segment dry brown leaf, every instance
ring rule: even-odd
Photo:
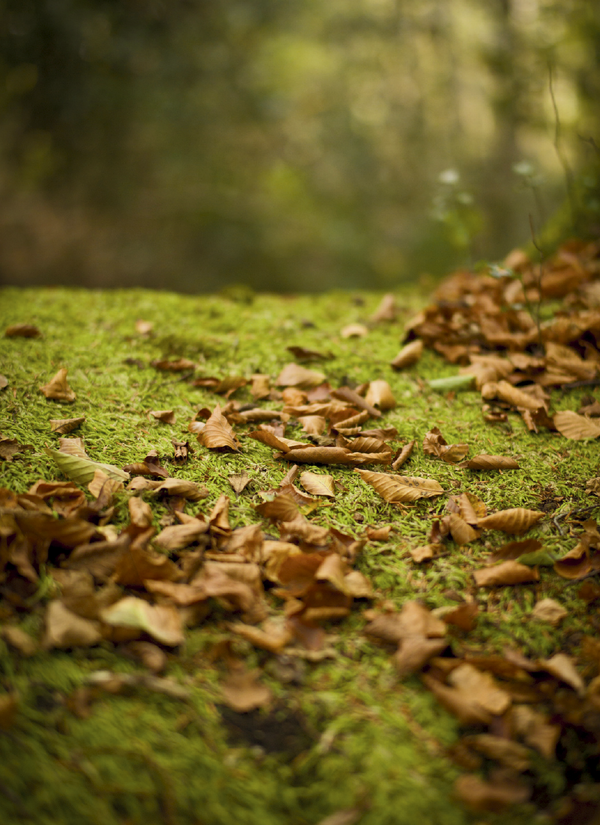
[[[554,599],[549,598],[545,598],[537,602],[531,614],[532,618],[547,622],[556,627],[567,617],[568,611]]]
[[[257,512],[262,516],[277,521],[290,521],[298,516],[300,513],[298,506],[292,497],[287,493],[281,493],[271,500],[256,506]]]
[[[571,687],[582,697],[585,693],[585,684],[576,669],[572,658],[566,654],[559,653],[549,659],[543,660],[539,660],[538,664],[551,675],[567,684]]]
[[[356,391],[347,386],[343,386],[331,391],[331,396],[336,399],[343,401],[361,410],[365,410],[371,416],[377,418],[381,417],[381,412],[371,404]],[[339,424],[339,420],[335,422]]]
[[[315,446],[307,444],[291,448],[284,453],[276,454],[275,458],[282,458],[287,461],[312,464],[331,464],[354,465],[373,463],[388,463],[390,456],[389,452],[381,454],[371,453],[373,454],[354,452],[344,447]]]
[[[231,669],[230,675],[221,683],[221,690],[225,704],[238,713],[245,713],[258,708],[268,706],[272,700],[272,692],[267,686],[258,682],[259,670],[247,671],[243,665],[239,665]]]
[[[143,666],[154,673],[160,673],[166,669],[168,662],[167,656],[163,650],[156,645],[152,643],[144,641],[135,641],[129,643],[126,647],[126,652],[139,659]]]
[[[343,327],[340,333],[341,337],[345,339],[359,337],[364,337],[368,335],[369,331],[367,327],[363,324],[359,323],[353,323]]]
[[[271,390],[270,385],[270,376],[265,374],[256,373],[251,376],[251,382],[250,393],[255,400],[260,400],[269,396]]]
[[[416,339],[403,347],[391,363],[392,368],[399,370],[411,366],[419,361],[423,352],[423,341],[420,339]]]
[[[493,676],[489,673],[480,671],[469,663],[463,663],[448,674],[448,683],[473,701],[477,702],[479,706],[491,714],[499,716],[509,708],[511,703],[511,696],[498,685]]]
[[[487,733],[481,733],[463,737],[462,743],[490,759],[494,760],[507,767],[519,772],[526,771],[530,766],[532,754],[530,750],[524,746],[509,739]]]
[[[413,477],[396,476],[382,473],[377,473],[357,468],[354,471],[359,473],[365,482],[371,485],[387,502],[394,503],[412,502],[422,498],[428,498],[443,494],[443,490],[441,486],[436,480]]]
[[[561,435],[571,440],[583,440],[596,438],[600,436],[600,424],[586,416],[580,415],[571,411],[556,412],[553,417],[554,425]]]
[[[414,439],[401,448],[393,458],[391,466],[393,470],[397,470],[405,463],[412,453],[416,442]]]
[[[467,461],[460,464],[460,467],[473,470],[496,470],[519,469],[519,465],[517,461],[510,457],[484,454],[478,454]]]
[[[441,653],[447,645],[446,639],[427,638],[419,636],[413,636],[402,640],[398,649],[394,657],[394,663],[400,677],[401,678],[421,670],[431,658]]]
[[[85,416],[81,417],[68,419],[50,419],[51,431],[63,435],[71,432],[85,422]]]
[[[250,483],[251,479],[244,470],[242,473],[237,474],[233,474],[228,477],[228,480],[233,489],[235,493],[239,496],[249,483]]]
[[[368,403],[377,408],[383,411],[394,409],[397,405],[390,386],[388,382],[382,379],[379,379],[374,381],[370,382],[365,398]]]
[[[313,415],[311,416],[301,416],[298,420],[302,427],[303,431],[311,435],[320,435],[325,431],[327,424],[326,419],[322,416]]]
[[[423,545],[408,549],[414,562],[419,563],[433,559],[439,551],[440,544],[429,543],[429,544]]]
[[[527,409],[533,411],[538,409],[543,406],[543,402],[524,391],[516,387],[504,380],[501,380],[496,384],[497,396],[513,406]]]
[[[36,654],[39,648],[38,644],[34,638],[17,626],[5,625],[0,628],[0,636],[12,647],[19,651],[23,656],[28,657]]]
[[[201,487],[195,482],[185,479],[171,478],[167,478],[158,485],[153,491],[155,495],[163,493],[169,496],[179,497],[189,501],[196,502],[207,497],[210,494],[206,487]]]
[[[305,389],[313,387],[324,382],[325,376],[323,373],[305,368],[298,364],[292,363],[285,366],[276,379],[276,385],[286,387],[296,387],[301,389]]]
[[[423,450],[427,455],[431,455],[440,458],[448,463],[455,464],[463,459],[469,449],[468,445],[464,444],[460,444],[448,445],[438,428],[434,426],[425,436],[423,442]]]
[[[516,559],[522,555],[528,553],[533,553],[542,548],[542,543],[534,539],[528,539],[521,541],[514,541],[504,545],[493,552],[487,559],[488,564],[494,563],[500,561],[512,560]]]
[[[194,370],[196,366],[195,362],[185,358],[181,358],[177,359],[157,359],[151,362],[151,364],[154,368],[162,371],[179,372],[191,370]]]
[[[59,600],[53,600],[48,603],[46,614],[46,630],[43,644],[46,649],[57,648],[66,648],[96,645],[102,638],[99,622],[86,619],[79,616],[70,610]]]
[[[512,559],[495,566],[482,568],[472,572],[478,587],[489,587],[511,585],[536,581],[539,581],[539,574],[536,568],[531,568],[525,565],[520,564]]]
[[[42,393],[48,399],[67,402],[72,402],[76,399],[76,395],[69,385],[67,379],[67,368],[61,368],[51,380],[47,384],[39,388]]]
[[[501,812],[513,805],[526,802],[531,794],[530,788],[516,781],[486,781],[473,774],[466,774],[461,776],[456,780],[454,788],[456,794],[460,801],[473,810],[484,812]]]
[[[181,573],[178,567],[165,554],[149,551],[134,541],[127,552],[122,554],[117,563],[112,578],[118,585],[133,587],[142,587],[147,580],[173,581],[181,578]]]
[[[557,724],[549,724],[547,717],[527,705],[517,705],[512,707],[507,715],[508,720],[515,733],[521,737],[529,745],[547,759],[552,759],[555,755],[556,747],[561,731],[561,726]]]
[[[195,519],[191,522],[167,527],[160,532],[154,539],[155,545],[170,552],[180,550],[196,542],[208,529],[208,523]]]
[[[248,641],[256,647],[267,650],[273,653],[279,653],[292,640],[293,635],[286,623],[282,624],[273,620],[266,620],[260,628],[239,622],[228,625],[228,629],[232,632]]]
[[[389,524],[378,528],[367,527],[365,532],[369,541],[380,542],[378,541],[384,542],[388,541],[390,534],[393,529],[393,525]]]
[[[135,323],[135,328],[137,333],[144,337],[148,337],[153,330],[154,323],[143,319],[137,319]]]
[[[8,378],[4,375],[0,373],[0,390],[4,389],[8,386],[9,382]]]
[[[127,596],[99,612],[100,617],[105,623],[115,627],[133,628],[148,633],[159,642],[168,646],[177,646],[184,641],[183,628],[181,618],[176,608],[171,605],[158,605],[154,606],[142,599],[132,596]]]
[[[203,429],[197,436],[198,440],[201,444],[209,449],[239,451],[239,444],[232,428],[228,421],[221,412],[221,407],[217,404],[209,419],[207,420]]]
[[[455,513],[451,513],[449,516],[449,527],[452,538],[457,545],[461,546],[467,544],[479,538],[480,533],[476,530],[459,515]]]
[[[306,471],[300,474],[299,481],[307,492],[312,495],[324,496],[331,498],[335,498],[334,480],[332,476],[314,473]]]
[[[395,321],[398,311],[395,296],[391,293],[386,293],[375,311],[371,316],[370,320],[374,323],[379,323],[385,321]]]
[[[25,323],[17,323],[6,328],[4,333],[5,337],[18,337],[33,338],[41,336],[41,332],[36,326]]]
[[[479,704],[475,696],[471,696],[463,691],[453,687],[445,685],[429,674],[423,674],[421,678],[423,682],[431,691],[439,702],[451,713],[456,716],[460,723],[466,725],[488,725],[492,720],[492,713]]]
[[[129,510],[131,523],[140,528],[144,529],[152,525],[153,517],[152,509],[150,507],[144,500],[138,497],[131,497],[128,502],[128,508]]]
[[[480,528],[486,530],[494,529],[511,534],[522,534],[528,530],[542,518],[545,514],[540,511],[535,511],[524,508],[511,508],[487,516],[478,520],[477,525]]]
[[[149,411],[148,415],[164,423],[169,424],[175,424],[176,418],[173,409],[169,410],[153,410]]]

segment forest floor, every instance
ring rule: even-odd
[[[600,474],[594,430],[568,438],[557,412],[583,410],[594,427],[595,383],[568,379],[530,395],[550,398],[532,408],[537,421],[505,393],[486,403],[474,384],[428,383],[457,375],[460,369],[429,347],[395,370],[390,365],[403,345],[406,324],[428,301],[418,290],[399,292],[381,309],[382,294],[354,293],[280,297],[239,292],[207,297],[136,291],[55,290],[4,289],[0,295],[0,329],[26,323],[38,330],[0,337],[0,563],[0,818],[2,822],[200,825],[345,825],[592,822],[600,801],[597,767],[599,626],[595,611],[598,498],[590,481]],[[64,437],[84,439],[70,465],[58,449]],[[513,460],[473,470],[463,462],[480,454]],[[367,433],[342,432],[353,403]],[[415,448],[402,465],[389,465],[412,440]],[[550,303],[536,320],[551,321],[558,306]],[[541,359],[530,339],[518,352]],[[195,484],[157,489],[175,477]],[[250,424],[256,407],[276,411]],[[595,370],[589,346],[580,361]],[[449,456],[435,429],[457,450]],[[74,429],[50,421],[81,419]],[[505,522],[484,521],[509,509]],[[315,447],[307,460],[297,442]],[[494,580],[485,575],[508,564]],[[298,479],[286,474],[299,462]]]

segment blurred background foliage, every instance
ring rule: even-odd
[[[58,283],[91,286],[144,286],[204,292],[240,282],[258,289],[289,291],[345,287],[389,288],[427,273],[438,274],[457,264],[502,256],[514,245],[530,241],[530,214],[538,231],[572,191],[570,204],[600,210],[593,171],[600,143],[600,19],[591,0],[219,0],[0,0],[0,278],[12,284]]]

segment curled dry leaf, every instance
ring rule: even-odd
[[[181,372],[189,370],[194,370],[196,366],[195,362],[185,358],[180,358],[178,359],[157,359],[151,362],[151,364],[154,368],[162,371],[177,372]]]
[[[148,413],[148,415],[164,423],[173,424],[177,421],[173,410],[153,410]]]
[[[390,386],[388,382],[382,379],[380,379],[370,382],[365,399],[371,405],[383,411],[394,409],[397,405]]]
[[[423,343],[421,339],[416,339],[403,347],[391,363],[392,368],[399,370],[411,366],[419,361],[423,352]]]
[[[385,321],[394,321],[396,318],[398,310],[395,297],[392,293],[386,293],[375,311],[371,316],[370,320],[374,323],[379,323]]]
[[[325,376],[323,373],[305,368],[298,364],[292,363],[285,366],[276,379],[276,385],[286,387],[296,387],[302,389],[307,389],[316,386],[325,380]]]
[[[462,690],[444,684],[428,674],[423,674],[421,678],[423,682],[434,695],[443,707],[456,716],[460,723],[466,725],[488,725],[492,719],[492,713],[480,705],[475,696],[470,695]]]
[[[320,435],[325,431],[327,424],[326,419],[322,416],[312,415],[314,416],[303,416],[298,419],[299,423],[302,425],[303,431],[311,435]]]
[[[514,386],[505,380],[500,380],[496,385],[496,396],[505,401],[513,406],[534,411],[543,406],[543,402],[524,391]]]
[[[468,445],[464,444],[460,444],[448,445],[438,428],[434,426],[425,436],[423,442],[423,450],[427,455],[431,455],[440,458],[448,463],[454,464],[459,462],[465,456],[469,449]]]
[[[250,482],[250,478],[244,470],[242,473],[237,474],[233,474],[228,477],[229,482],[236,494],[236,495],[240,495],[242,492]]]
[[[584,415],[580,415],[571,411],[556,412],[553,417],[554,425],[561,435],[571,440],[580,440],[593,439],[600,436],[600,424]]]
[[[493,552],[487,559],[488,564],[500,561],[513,560],[518,558],[522,555],[536,552],[541,549],[543,545],[540,541],[533,539],[527,539],[522,541],[514,541],[502,546]]]
[[[67,380],[67,368],[61,368],[51,380],[47,384],[39,388],[42,393],[48,399],[67,402],[73,402],[76,398],[76,394],[70,387]]]
[[[106,496],[108,500],[112,500],[112,496],[123,489],[123,482],[114,478],[109,477],[103,469],[97,468],[92,479],[88,485],[88,489],[94,498],[98,499],[102,496]]]
[[[268,397],[271,391],[270,384],[270,376],[265,374],[256,373],[251,376],[251,382],[250,393],[255,400],[259,400]]]
[[[209,419],[207,420],[203,429],[197,436],[199,442],[209,449],[239,451],[239,445],[234,432],[231,426],[225,417],[221,412],[221,407],[217,404]]]
[[[319,474],[310,472],[303,472],[298,479],[306,491],[312,495],[317,495],[335,498],[334,480],[332,476]]]
[[[513,560],[509,560],[496,566],[482,568],[472,572],[478,587],[489,587],[509,585],[538,581],[540,577],[537,569],[528,567]]]
[[[194,521],[178,525],[166,527],[154,539],[154,544],[162,549],[170,552],[182,549],[196,542],[200,536],[207,532],[208,528],[208,524],[197,519],[192,520]]]
[[[38,644],[34,638],[17,626],[5,625],[0,630],[0,636],[12,647],[19,651],[23,656],[28,657],[35,655],[38,651]]]
[[[51,431],[62,435],[70,433],[81,425],[86,420],[85,416],[81,417],[68,419],[50,419]]]
[[[463,663],[448,674],[448,681],[451,685],[476,702],[481,708],[494,715],[501,715],[511,706],[511,697],[505,690],[500,687],[492,675],[487,672],[482,672],[469,663]]]
[[[408,459],[412,453],[416,442],[414,439],[407,444],[402,447],[397,453],[393,459],[391,466],[393,470],[398,470]]]
[[[460,464],[460,467],[473,470],[497,470],[520,469],[518,462],[514,459],[510,457],[484,454],[478,454],[467,461]]]
[[[209,495],[209,491],[204,487],[200,487],[197,483],[186,479],[168,478],[158,484],[154,491],[155,495],[163,493],[169,496],[176,496],[194,502],[198,501],[205,498]]]
[[[585,684],[576,669],[572,658],[566,654],[559,653],[549,659],[545,660],[539,660],[538,664],[546,671],[559,680],[567,684],[571,687],[582,697],[585,693]]]
[[[138,629],[147,633],[159,642],[168,646],[176,646],[182,643],[184,639],[183,628],[181,618],[176,608],[171,605],[158,605],[154,606],[142,599],[132,596],[127,596],[101,611],[100,617],[105,623],[115,627],[124,627]]]
[[[152,525],[153,517],[152,509],[147,502],[138,497],[131,497],[128,502],[128,507],[130,515],[131,523],[140,528],[146,528]]]
[[[368,335],[369,331],[367,327],[363,324],[359,323],[354,323],[344,326],[340,332],[341,337],[345,339],[351,338],[355,338],[364,337]]]
[[[355,472],[359,473],[365,482],[369,484],[387,501],[391,503],[401,503],[412,502],[422,498],[429,498],[443,494],[443,489],[437,480],[414,477],[405,477],[373,472],[356,468]]]
[[[449,528],[453,541],[460,546],[467,544],[479,538],[480,533],[476,530],[459,515],[455,513],[451,513],[449,516]]]
[[[485,530],[494,529],[511,534],[521,534],[527,531],[543,517],[544,513],[540,511],[535,511],[524,508],[511,508],[480,518],[477,523],[478,527]]]

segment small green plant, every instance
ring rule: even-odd
[[[438,178],[439,188],[433,200],[432,218],[442,224],[447,239],[450,244],[468,263],[472,258],[473,239],[482,228],[483,221],[481,212],[475,205],[473,196],[461,185],[460,174],[455,168],[449,168],[442,172]]]

